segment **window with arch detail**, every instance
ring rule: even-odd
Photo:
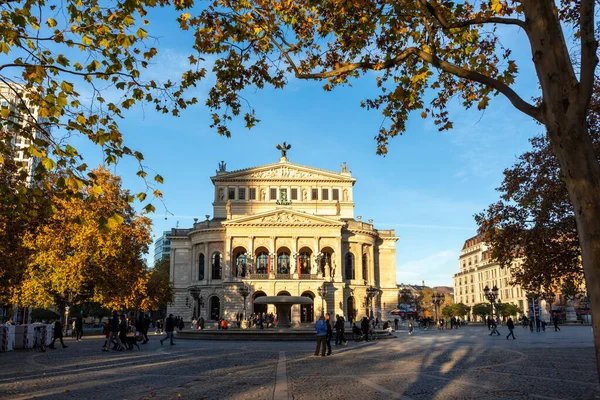
[[[198,280],[204,280],[205,276],[205,257],[203,253],[200,253],[198,261]]]
[[[365,252],[365,254],[363,254],[362,263],[362,276],[364,280],[368,280],[368,256]]]
[[[346,256],[345,261],[345,277],[347,280],[351,280],[355,279],[355,258],[353,254],[349,252]]]
[[[212,257],[212,279],[222,279],[222,256],[219,252],[215,252]]]
[[[256,259],[256,273],[261,274],[266,274],[268,269],[268,264],[269,256],[267,252],[261,252],[257,254]]]

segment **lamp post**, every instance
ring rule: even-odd
[[[200,297],[201,292],[201,288],[198,286],[193,286],[187,289],[194,300],[193,313],[193,319],[195,320],[197,317],[197,311],[196,306],[198,302],[198,298]]]
[[[322,300],[322,308],[321,316],[324,316],[324,298],[327,294],[328,291],[326,286],[324,284],[318,288],[317,291]]]
[[[491,290],[490,289],[487,285],[484,288],[484,295],[488,301],[490,301],[491,318],[493,319],[494,318],[494,314],[493,312],[494,308],[494,304],[496,300],[498,297],[498,289],[495,284]]]
[[[250,288],[245,284],[244,284],[238,288],[239,293],[243,298],[243,312],[244,322],[246,319],[246,299],[248,296],[250,292]]]
[[[69,327],[68,319],[70,307],[69,306],[65,306],[65,322],[64,324],[65,336],[68,332],[68,325]]]
[[[432,306],[433,306],[435,310],[436,320],[436,326],[438,326],[439,322],[439,313],[438,313],[440,305],[444,303],[445,299],[445,296],[442,292],[442,294],[435,292],[437,293],[432,294],[432,300],[431,298]]]
[[[379,291],[379,290],[371,285],[366,289],[367,299],[367,307],[369,307],[370,315],[370,317],[373,317],[373,298]]]

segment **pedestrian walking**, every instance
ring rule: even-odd
[[[62,345],[63,349],[69,347],[65,345],[63,341],[63,328],[62,324],[59,319],[57,319],[54,324],[54,337],[52,342],[48,347],[51,349],[55,349],[55,343],[57,339],[59,340]]]
[[[326,345],[326,340],[328,333],[328,325],[325,321],[325,317],[321,316],[315,325],[316,335],[316,349],[314,355],[317,356],[321,353],[321,357],[325,357]]]
[[[149,316],[150,315],[145,314],[144,316],[143,333],[142,331],[144,342],[143,340],[143,344],[149,343],[147,342],[149,341],[148,334],[149,328],[151,324],[151,320]]]
[[[514,335],[514,323],[511,317],[509,317],[507,323],[507,328],[509,329],[509,333],[506,338],[508,340],[509,337],[512,336],[514,340],[515,339],[516,339]]]
[[[491,320],[491,331],[489,335],[492,336],[495,332],[499,337],[500,335],[500,334],[497,328],[496,322],[492,319]]]
[[[541,330],[541,321],[539,317],[536,317],[536,331],[539,333]]]
[[[75,323],[76,331],[76,340],[78,341],[82,340],[83,332],[83,319],[81,315],[79,316],[78,316]]]
[[[399,319],[396,317],[394,320],[394,325],[396,332],[399,328]]]
[[[327,354],[328,355],[332,355],[331,339],[333,336],[333,321],[331,321],[330,315],[329,313],[325,315],[327,326],[327,330],[328,332],[326,340]]]
[[[554,329],[555,327],[555,332],[561,330],[559,326],[558,327],[559,321],[559,320],[557,315],[554,315],[553,319]]]
[[[546,322],[543,318],[541,321],[541,323],[542,331],[545,332],[546,328]]]
[[[155,329],[155,334],[162,334],[163,332],[163,323],[161,319],[158,319],[155,324],[156,328]]]
[[[115,346],[112,348],[115,350],[123,350],[124,346],[119,337],[119,319],[117,311],[114,311],[112,319],[109,321],[110,329],[110,334],[109,341],[107,345],[107,351],[109,351],[110,345],[114,340]]]
[[[366,316],[362,318],[361,325],[361,330],[365,339],[365,341],[369,341],[368,337],[369,329],[369,321],[367,317]]]
[[[345,328],[345,321],[343,317],[344,316],[336,316],[337,318],[335,325],[336,335],[336,340],[335,344],[338,345],[343,345],[341,344],[347,345],[348,342],[346,341],[344,336]]]
[[[165,321],[165,327],[166,337],[160,340],[160,344],[162,345],[164,340],[165,341],[170,338],[170,345],[175,345],[174,341],[173,340],[173,335],[175,327],[175,321],[173,317],[173,314],[169,314],[168,318]]]

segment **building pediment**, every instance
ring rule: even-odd
[[[230,172],[220,172],[218,175],[211,178],[213,182],[220,181],[261,181],[284,180],[313,181],[337,181],[354,182],[355,180],[349,172],[338,173],[330,171],[300,165],[288,162],[281,162],[277,163],[271,164]]]
[[[272,210],[272,211],[246,216],[225,221],[221,224],[227,227],[242,226],[286,226],[337,227],[342,227],[346,224],[338,220],[328,218],[291,210]]]

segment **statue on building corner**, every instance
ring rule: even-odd
[[[226,172],[226,163],[223,161],[222,161],[218,164],[218,168],[219,168],[217,172]]]
[[[339,200],[337,200],[336,203],[336,216],[340,216],[341,212],[341,206]]]
[[[344,173],[348,173],[348,169],[346,161],[345,163],[344,161],[341,167],[341,172]]]

